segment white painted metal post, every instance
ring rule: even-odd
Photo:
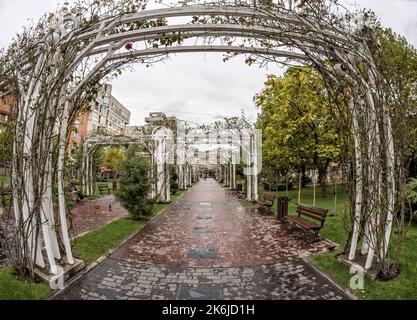
[[[252,200],[252,177],[249,173],[246,177],[247,177],[247,200]],[[250,171],[250,167],[247,167],[247,170]]]
[[[236,189],[236,165],[235,161],[236,159],[235,154],[233,154],[232,159],[232,178],[233,176],[232,181],[233,181],[232,184],[232,188],[235,189]]]
[[[362,189],[363,183],[362,166],[360,146],[360,140],[357,134],[354,134],[355,154],[355,200],[354,209],[355,213],[351,243],[349,254],[349,260],[354,260],[356,253],[357,244],[359,235],[362,206]],[[348,101],[349,108],[352,115],[352,122],[354,131],[358,132],[359,128],[358,119],[358,114],[354,104],[353,98],[351,96]]]
[[[89,162],[90,168],[89,173],[90,171],[90,178],[89,176],[90,182],[90,195],[94,195],[95,193],[95,186],[94,179],[95,173],[93,167],[94,162],[93,159],[93,154],[91,154],[90,157]]]
[[[252,145],[253,165],[253,173],[254,192],[254,196],[253,198],[256,202],[259,198],[258,189],[258,165],[257,152],[256,137],[254,133],[252,133]]]
[[[74,264],[74,260],[72,255],[72,251],[69,237],[68,230],[66,212],[65,202],[64,181],[65,156],[66,138],[68,124],[69,110],[69,101],[66,101],[64,105],[64,109],[62,121],[61,125],[60,140],[58,162],[58,197],[60,217],[61,227],[61,231],[63,239],[66,254],[67,258],[69,264]]]

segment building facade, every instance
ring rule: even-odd
[[[116,98],[112,96],[112,86],[109,84],[105,84],[99,93],[95,101],[91,102],[90,111],[86,112],[78,117],[74,126],[76,130],[71,133],[70,140],[70,146],[78,145],[88,136],[97,133],[119,136],[125,135],[126,126],[130,123],[131,112],[119,102]]]
[[[5,123],[7,122],[9,118],[10,108],[10,103],[7,98],[0,98],[0,123]]]

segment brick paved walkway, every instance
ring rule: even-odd
[[[78,236],[99,228],[116,219],[126,216],[129,213],[117,202],[112,194],[108,194],[94,200],[84,200],[76,205],[72,211],[73,217],[73,236]],[[113,206],[112,207],[110,212],[109,205]]]
[[[328,249],[332,245],[324,241],[310,244],[308,235],[302,232],[291,233],[272,216],[250,213],[240,206],[238,200],[225,194],[225,190],[214,180],[207,180],[199,183],[186,193],[183,197],[172,204],[166,212],[155,219],[101,264],[92,270],[59,296],[59,299],[305,299],[343,299],[347,297],[300,258]]]

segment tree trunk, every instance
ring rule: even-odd
[[[327,190],[326,179],[327,165],[326,168],[321,167],[321,168],[318,169],[318,175],[319,181],[321,188],[321,193],[323,198],[326,198],[327,196]]]
[[[302,165],[301,168],[301,188],[305,188],[307,184],[306,168],[305,165]]]

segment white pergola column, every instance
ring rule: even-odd
[[[355,259],[358,240],[360,228],[361,217],[362,213],[362,198],[363,174],[362,160],[361,162],[360,140],[358,136],[354,134],[355,154],[355,198],[354,209],[355,213],[354,215],[353,230],[350,248],[349,255],[349,260],[353,260]],[[349,108],[352,115],[352,119],[353,129],[358,132],[359,128],[357,111],[354,105],[353,97],[349,97],[348,104]]]
[[[253,177],[253,187],[254,189],[253,193],[253,198],[256,202],[257,201],[259,197],[258,192],[258,172],[257,153],[256,138],[254,134],[253,133],[252,144],[253,166],[253,173],[252,171]]]
[[[252,177],[249,173],[246,177],[247,179],[247,200],[252,200]],[[250,171],[250,167],[247,167],[248,172]]]
[[[234,153],[232,156],[232,188],[235,189],[236,189],[236,162],[235,164],[236,157]]]
[[[186,164],[184,164],[183,167],[184,168],[183,173],[183,179],[184,189],[187,190],[188,188],[187,179],[188,169],[188,165]]]
[[[228,166],[229,168],[230,173],[229,178],[229,188],[233,189],[234,185],[233,180],[233,166],[232,161],[231,161]]]
[[[150,175],[152,183],[151,188],[151,197],[152,199],[156,198],[156,192],[157,186],[156,188],[155,170],[155,150],[152,150],[151,156]]]
[[[89,175],[90,185],[89,183],[90,190],[89,195],[94,195],[95,193],[94,177],[95,173],[93,170],[93,155],[90,155],[89,163],[90,169],[89,168],[90,176]]]
[[[85,195],[89,196],[90,194],[90,158],[87,153],[85,160]]]

